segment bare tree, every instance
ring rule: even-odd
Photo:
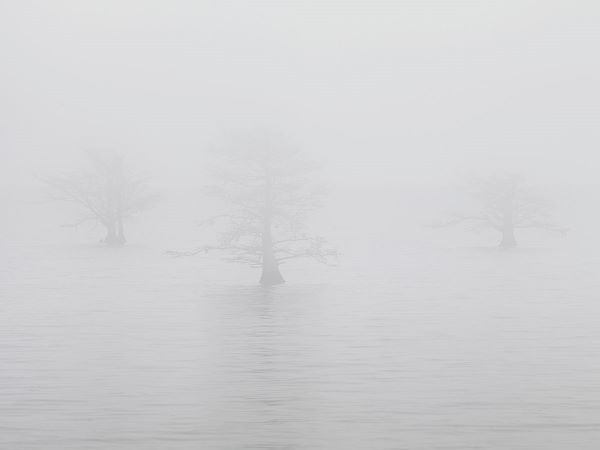
[[[103,225],[106,229],[106,235],[103,241],[109,245],[123,245],[126,241],[124,230],[124,222],[134,215],[150,206],[157,197],[147,191],[147,180],[134,174],[119,155],[111,154],[104,154],[97,152],[88,152],[88,167],[76,172],[65,173],[45,177],[44,181],[57,191],[60,199],[77,204],[84,215],[74,225],[89,221],[94,221]]]
[[[501,235],[499,246],[503,248],[513,248],[517,246],[515,233],[517,229],[532,228],[566,233],[568,229],[556,226],[551,219],[549,202],[529,188],[521,177],[513,174],[503,174],[494,176],[473,178],[468,182],[467,190],[478,206],[478,211],[470,214],[460,213],[453,213],[449,219],[436,222],[432,227],[442,227],[465,223],[471,223],[474,228],[490,228],[498,231]]]
[[[179,255],[188,255],[215,250],[225,251],[225,259],[231,262],[242,263],[262,269],[260,281],[261,285],[276,285],[284,282],[279,266],[290,260],[301,258],[311,258],[322,263],[332,264],[337,257],[337,251],[329,246],[322,237],[309,235],[307,231],[307,215],[319,205],[325,190],[311,182],[311,175],[315,166],[303,160],[301,152],[287,147],[268,138],[262,137],[238,142],[222,153],[223,161],[215,172],[217,182],[208,188],[209,194],[228,206],[224,212],[208,219],[204,223],[223,227],[216,245],[203,246],[190,252],[170,252]]]

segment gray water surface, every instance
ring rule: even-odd
[[[377,262],[354,259],[309,283],[305,266],[286,266],[287,284],[266,290],[254,285],[255,272],[248,272],[236,283],[226,264],[214,269],[215,260],[167,258],[160,250],[135,247],[112,249],[95,246],[56,247],[15,244],[4,248],[0,312],[0,448],[5,450],[270,449],[597,449],[600,442],[600,313],[598,293],[600,261],[592,252],[574,257],[564,250],[522,249],[513,252],[479,249],[414,250]]]

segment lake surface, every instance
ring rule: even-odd
[[[0,448],[9,450],[258,449],[545,449],[598,449],[600,441],[600,259],[595,252],[571,252],[565,249],[520,249],[513,252],[471,248],[414,249],[393,254],[382,247],[360,257],[351,254],[337,269],[298,265],[283,268],[288,283],[268,290],[255,286],[256,273],[201,257],[173,259],[163,255],[160,248],[43,245],[16,243],[3,245],[0,297]]]

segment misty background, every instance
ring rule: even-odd
[[[197,1],[0,1],[0,272],[1,322],[0,413],[7,427],[0,442],[12,449],[248,448],[452,448],[595,449],[600,406],[598,300],[600,117],[600,4],[591,0],[501,1],[384,0]],[[340,264],[332,267],[302,261],[285,264],[286,285],[267,291],[258,289],[256,269],[225,263],[215,254],[173,259],[165,251],[192,249],[214,237],[197,224],[212,214],[213,203],[203,195],[217,154],[232,134],[259,130],[280,135],[320,164],[316,176],[329,192],[323,206],[311,216],[309,226],[340,250]],[[72,204],[54,201],[43,176],[80,169],[89,150],[117,152],[149,179],[149,188],[160,196],[155,206],[128,223],[128,245],[118,249],[101,247],[102,229],[92,223],[69,228],[79,215]],[[458,227],[435,230],[425,225],[469,204],[463,188],[468,177],[516,172],[551,202],[555,222],[569,229],[567,236],[536,230],[520,230],[518,250],[498,251],[498,233]]]
[[[73,168],[78,166],[83,150],[100,149],[114,150],[141,164],[165,198],[165,205],[193,192],[206,176],[206,151],[232,130],[260,128],[282,133],[324,163],[323,178],[333,192],[351,196],[368,191],[367,202],[396,190],[414,193],[426,187],[449,189],[466,175],[505,171],[521,173],[534,183],[547,185],[570,198],[588,195],[596,185],[598,94],[598,6],[593,2],[476,2],[472,1],[276,2],[91,2],[59,1],[49,2],[5,2],[2,7],[2,83],[1,174],[4,210],[16,210],[15,198],[38,199],[36,174]],[[404,206],[407,223],[413,219],[409,206]],[[392,211],[391,199],[381,206]]]

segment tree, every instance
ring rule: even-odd
[[[123,245],[126,241],[123,222],[152,205],[156,197],[147,191],[147,180],[133,173],[120,156],[113,154],[104,154],[96,152],[88,152],[88,166],[81,171],[64,173],[47,177],[43,180],[58,192],[61,199],[77,204],[84,214],[76,224],[82,223],[86,221],[95,221],[103,225],[106,229],[106,235],[103,242],[109,245]]]
[[[529,188],[521,177],[513,174],[503,174],[494,176],[473,178],[468,182],[467,190],[478,206],[479,210],[473,214],[455,213],[447,220],[435,222],[432,226],[437,227],[443,227],[463,223],[471,223],[477,228],[490,228],[498,231],[501,235],[499,246],[506,249],[517,247],[517,242],[515,234],[517,229],[533,228],[566,233],[568,229],[559,227],[552,222],[549,202]]]
[[[301,258],[311,258],[322,263],[332,264],[337,257],[337,251],[327,245],[324,238],[307,234],[307,221],[309,213],[318,206],[325,191],[311,181],[310,175],[316,167],[305,161],[300,151],[286,147],[267,137],[238,141],[222,153],[223,160],[215,172],[216,182],[208,188],[208,193],[227,207],[225,211],[203,222],[222,227],[217,244],[203,246],[189,252],[171,252],[177,255],[190,255],[213,250],[225,251],[225,259],[231,262],[242,263],[262,269],[260,284],[267,286],[283,283],[284,279],[280,272],[280,266],[290,260]]]

